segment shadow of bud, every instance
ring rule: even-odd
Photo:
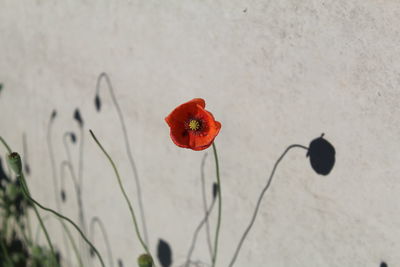
[[[324,134],[320,135],[322,136],[315,139],[310,143],[309,148],[307,155],[310,159],[311,166],[315,172],[321,175],[328,175],[334,167],[335,163],[335,150],[332,144],[327,141],[327,140],[323,138]]]

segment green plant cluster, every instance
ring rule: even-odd
[[[30,266],[34,267],[51,266],[51,262],[53,258],[51,251],[47,248],[34,243],[31,237],[30,226],[28,222],[29,211],[33,206],[24,196],[21,185],[17,179],[13,179],[5,174],[5,173],[0,161],[0,223],[1,227],[0,236],[0,267],[21,267]]]

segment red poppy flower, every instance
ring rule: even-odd
[[[175,108],[165,119],[170,128],[170,135],[172,140],[177,146],[194,150],[204,150],[210,146],[219,132],[221,127],[221,123],[215,120],[212,114],[205,109],[205,101],[200,98],[196,98]]]

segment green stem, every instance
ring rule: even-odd
[[[4,244],[7,240],[8,222],[8,218],[4,218],[6,219],[3,222],[3,228],[2,230],[3,234],[0,241],[2,250],[7,264],[6,266],[12,266],[12,262],[9,256],[7,249]],[[4,239],[4,243],[3,241]]]
[[[39,243],[39,236],[40,238],[39,234],[42,233],[39,231],[43,228],[40,227],[40,224],[36,226],[35,237],[33,240],[33,241],[35,244]],[[43,222],[47,222],[48,218],[49,220],[50,214],[48,214],[46,215],[42,218]]]
[[[57,267],[56,255],[46,228],[44,225],[40,215],[36,207],[34,206],[33,205],[34,211],[44,232],[46,237],[47,242],[50,248],[51,252],[53,256],[54,263]],[[28,188],[25,183],[25,179],[23,174],[22,171],[20,175],[17,175],[17,180],[18,178],[21,182],[23,190],[24,192],[25,190],[27,191],[23,193],[26,193],[25,196],[29,197],[29,192]],[[0,140],[1,142],[6,148],[9,154],[13,153],[11,149],[2,137],[0,135]],[[26,188],[23,187],[25,186]]]
[[[32,233],[30,219],[29,212],[27,209],[26,214],[26,222],[28,234],[29,239],[32,241]]]
[[[4,236],[5,239],[7,239],[8,231],[8,219],[7,216],[3,222],[3,226],[2,229]]]
[[[33,205],[33,208],[37,218],[44,233],[48,244],[50,248],[51,252],[53,256],[54,264],[57,266],[56,254],[55,253],[54,248],[51,242],[50,237],[41,217],[35,205]],[[21,183],[24,194],[29,200],[30,196],[30,195],[28,187],[27,187],[25,179],[23,173],[19,174],[21,175],[17,175],[17,178]]]
[[[65,231],[66,232],[71,244],[78,261],[79,266],[82,267],[83,267],[82,259],[81,258],[76,245],[72,236],[68,228],[63,221],[59,218],[58,218],[60,221]]]
[[[2,137],[0,135],[0,140],[3,145],[4,145],[10,155],[12,153],[11,149]],[[10,176],[11,178],[12,173],[10,169],[10,167],[7,163],[6,166],[7,164],[8,173]]]
[[[219,167],[219,163],[216,146],[214,142],[212,145],[215,160],[216,168],[217,183],[218,189],[217,187],[218,199],[218,217],[216,230],[214,246],[214,252],[212,260],[212,267],[214,267],[216,263],[217,258],[218,246],[218,242],[220,229],[221,223],[222,200],[221,189],[220,174]]]
[[[32,240],[28,238],[27,234],[26,236],[25,228],[20,222],[16,221],[15,220],[15,224],[19,227],[18,228],[21,233],[23,239],[27,245],[28,249],[32,246]]]
[[[134,229],[139,240],[142,246],[146,253],[152,257],[150,252],[148,248],[144,242],[140,234],[135,214],[133,208],[129,199],[122,184],[119,173],[113,160],[100,143],[92,131],[93,130],[89,130],[93,139],[105,155],[111,164],[117,178],[119,186],[126,201],[128,205],[130,211],[134,226]]]
[[[62,226],[64,231],[66,232],[67,236],[68,237],[71,244],[76,257],[79,265],[81,267],[83,267],[82,259],[81,258],[78,249],[74,240],[67,226],[64,221],[60,218],[57,217],[58,221],[60,222]],[[40,231],[38,230],[42,229],[38,226],[36,229],[35,233],[35,237],[34,242],[37,243],[39,238]],[[48,216],[43,217],[43,221],[45,222],[46,221],[50,218],[50,215],[46,215]]]
[[[20,179],[23,195],[31,202],[36,214],[39,215],[39,220],[43,226],[44,226],[36,207],[36,206],[32,204],[36,204],[38,206],[42,209],[52,213],[58,217],[67,221],[74,226],[76,230],[80,233],[81,236],[85,241],[93,250],[98,257],[101,263],[102,267],[105,267],[104,261],[98,251],[86,237],[80,229],[73,221],[66,217],[51,209],[47,208],[43,206],[31,197],[30,195],[22,173],[21,172],[21,176],[17,176],[17,178],[23,178],[21,179]],[[0,140],[3,145],[5,146],[9,153],[9,154],[13,153],[11,149],[2,137],[0,135]],[[63,224],[64,228],[69,236],[71,237],[71,242],[77,255],[79,254],[77,251],[71,235],[64,223]],[[79,256],[78,258],[80,266],[82,266],[82,262]],[[43,230],[48,237],[47,232],[44,227]],[[51,244],[50,247],[52,248]]]
[[[10,148],[3,138],[0,136],[0,140],[2,143],[6,148],[9,154],[13,153],[12,152],[11,148]]]
[[[52,213],[58,217],[63,219],[67,221],[74,226],[75,229],[79,232],[81,236],[85,241],[93,250],[98,257],[102,266],[103,267],[105,267],[104,261],[103,260],[97,249],[94,246],[86,237],[80,229],[73,221],[68,218],[49,208],[47,208],[42,205],[32,198],[28,194],[25,182],[24,180],[21,180],[22,184],[23,192],[28,199],[28,200],[32,202],[44,210]]]
[[[5,261],[8,263],[4,266],[9,266],[9,267],[13,266],[13,264],[9,256],[7,249],[4,244],[3,240],[0,240],[1,247],[5,258]]]

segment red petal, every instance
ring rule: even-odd
[[[205,101],[200,98],[195,98],[195,99],[180,105],[171,112],[165,119],[171,129],[170,133],[172,141],[178,146],[188,148],[195,150],[202,150],[208,148],[212,143],[219,132],[221,127],[221,124],[215,120],[212,114],[204,109],[205,105]],[[186,125],[187,121],[192,118],[198,118],[202,120],[204,124],[204,128],[202,130],[195,132],[187,130]]]

